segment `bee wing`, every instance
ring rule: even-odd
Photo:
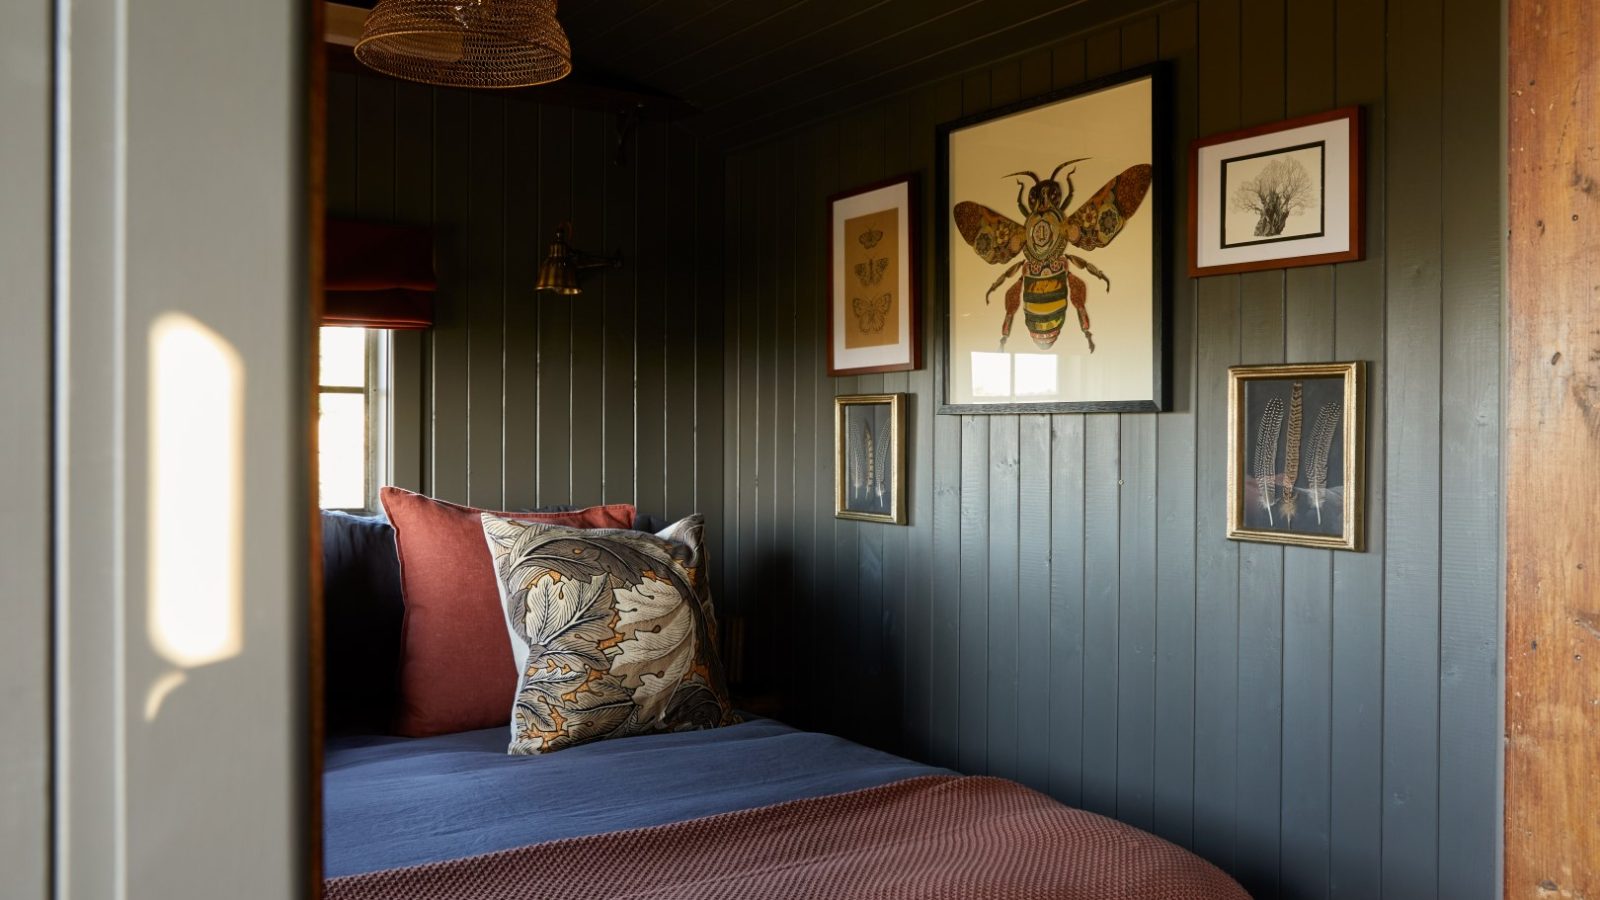
[[[964,240],[973,247],[980,257],[990,264],[1005,263],[1020,252],[1025,242],[1024,226],[983,205],[972,202],[960,202],[954,207],[953,214],[955,223]]]
[[[1068,241],[1081,249],[1092,250],[1106,246],[1119,234],[1125,223],[1139,208],[1148,192],[1152,177],[1152,167],[1146,163],[1130,167],[1109,181],[1066,219]]]

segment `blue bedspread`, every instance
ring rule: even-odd
[[[619,739],[574,747],[541,757],[506,756],[507,730],[502,728],[426,738],[368,737],[330,739],[325,756],[324,797],[325,871],[329,878],[472,855],[556,839],[673,822],[714,814],[880,785],[910,777],[945,772],[827,735],[799,731],[773,720],[759,719],[720,729]]]

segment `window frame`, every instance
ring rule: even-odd
[[[389,371],[391,354],[390,332],[382,329],[364,328],[364,383],[360,385],[323,385],[319,368],[316,388],[318,405],[325,394],[357,394],[363,396],[364,440],[363,506],[358,508],[322,506],[319,495],[319,508],[357,515],[371,515],[379,511],[378,491],[387,480],[390,409]],[[319,470],[323,464],[322,449],[319,444],[317,462]]]

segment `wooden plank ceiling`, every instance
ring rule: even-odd
[[[663,95],[683,102],[674,108],[692,113],[691,128],[731,148],[791,129],[815,117],[866,104],[938,77],[1019,54],[1076,31],[1119,21],[1159,3],[1112,0],[728,0],[568,0],[559,13],[574,48],[575,79],[585,85],[615,88],[620,96]],[[347,0],[369,8],[376,0]]]

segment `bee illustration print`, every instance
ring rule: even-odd
[[[1000,332],[1000,348],[1004,350],[1018,308],[1023,307],[1027,329],[1035,344],[1044,350],[1053,346],[1060,334],[1069,301],[1092,354],[1095,348],[1087,306],[1087,289],[1084,281],[1070,270],[1074,266],[1101,280],[1109,292],[1111,279],[1091,262],[1070,252],[1069,245],[1087,252],[1106,246],[1121,232],[1127,220],[1137,212],[1150,188],[1153,168],[1147,164],[1133,165],[1111,179],[1071,214],[1066,212],[1074,197],[1073,168],[1066,171],[1065,197],[1056,175],[1088,157],[1063,161],[1044,181],[1031,171],[1016,172],[1004,177],[1018,177],[1017,207],[1024,220],[1021,224],[990,208],[974,202],[959,202],[953,209],[954,222],[963,239],[987,264],[1005,264],[1022,255],[993,282],[985,295],[986,305],[996,290],[1021,271],[1021,276],[1005,294],[1005,313]],[[1031,188],[1017,176],[1025,175],[1033,181]]]

